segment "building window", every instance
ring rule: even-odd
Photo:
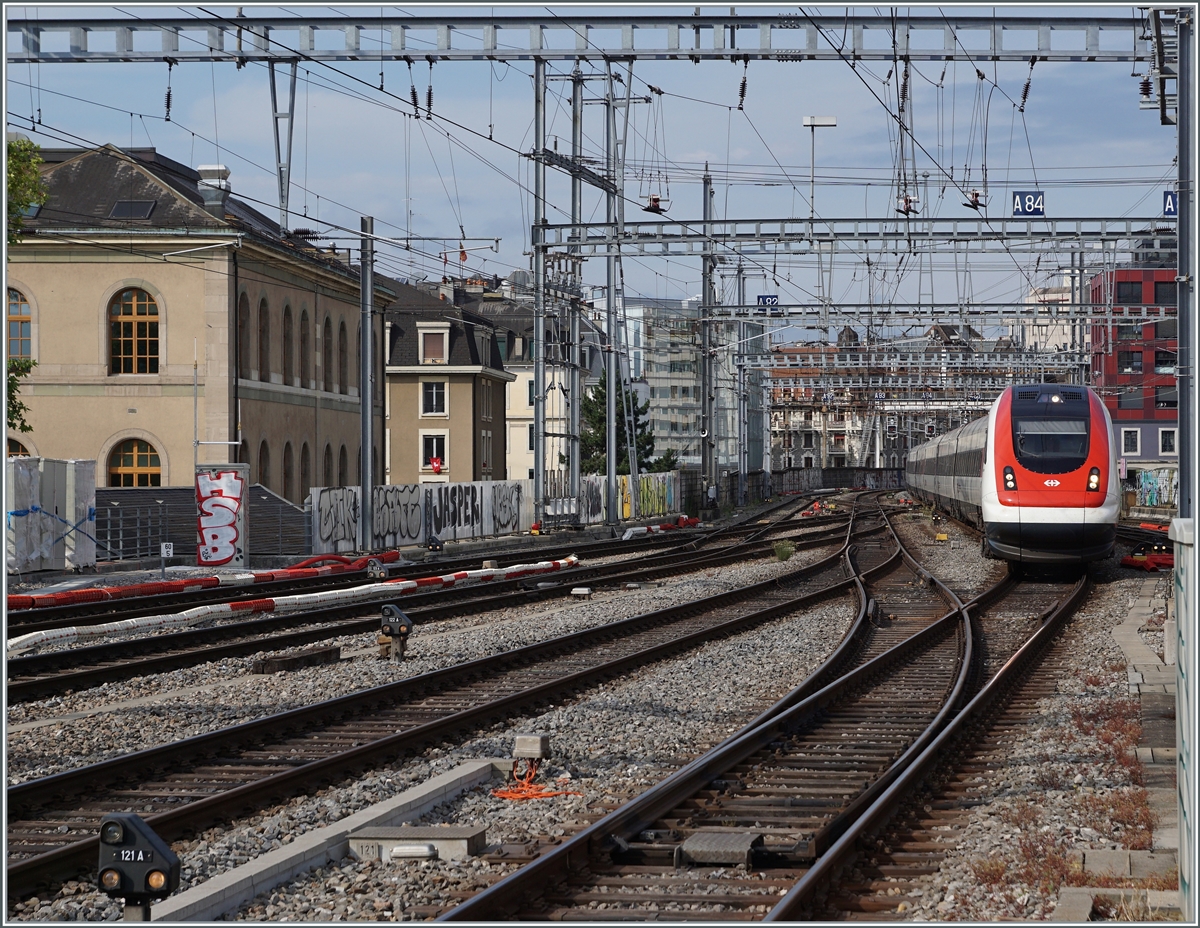
[[[814,433],[810,432],[805,432],[803,438],[803,447],[807,449],[814,447]]]
[[[1143,328],[1141,323],[1126,323],[1115,326],[1115,337],[1117,341],[1140,340],[1142,337],[1142,330]]]
[[[347,394],[349,386],[348,377],[348,350],[346,325],[344,321],[339,324],[338,339],[338,388],[340,393]]]
[[[158,307],[153,299],[146,291],[139,289],[129,289],[115,295],[109,306],[110,332],[110,374],[158,374],[159,334]]]
[[[294,367],[294,336],[292,312],[290,306],[285,306],[283,316],[282,343],[282,364],[283,380],[286,385],[293,386],[295,374]]]
[[[529,468],[528,471],[528,478],[526,479],[533,480],[535,477],[535,472],[533,468]]]
[[[30,452],[20,441],[14,438],[8,438],[7,443],[7,456],[29,456]]]
[[[332,393],[334,389],[334,322],[326,315],[322,342],[320,342],[320,360],[322,360],[322,376],[325,382],[325,393]]]
[[[333,468],[333,457],[331,445],[327,443],[324,451],[323,460],[323,486],[329,487],[334,485],[333,482],[334,477]]]
[[[258,352],[259,374],[259,380],[263,382],[270,382],[270,320],[268,302],[263,298],[258,309],[259,319],[258,333],[259,337]]]
[[[299,350],[300,370],[300,386],[306,389],[310,387],[311,374],[309,317],[306,310],[301,312],[300,323],[300,346]]]
[[[293,451],[291,443],[289,441],[285,446],[283,458],[282,485],[282,494],[286,499],[293,500],[293,495],[294,471]]]
[[[528,450],[532,452],[535,450],[535,426],[531,424],[528,427]]]
[[[1139,387],[1134,387],[1121,390],[1118,394],[1118,409],[1136,409],[1141,410],[1143,407],[1143,388]]]
[[[303,500],[308,494],[311,483],[311,469],[310,452],[307,443],[304,443],[301,448],[300,461],[300,475],[299,498],[298,502],[303,502]]]
[[[446,456],[446,434],[424,434],[422,438],[422,468],[429,469],[433,467],[433,459],[440,459],[440,470],[446,470],[448,466]]]
[[[422,383],[422,415],[444,415],[446,411],[446,384],[442,381]]]
[[[1136,429],[1122,429],[1122,454],[1136,455],[1140,455],[1140,430]]]
[[[1154,284],[1154,304],[1161,306],[1173,306],[1177,304],[1177,285],[1175,281],[1156,281]]]
[[[1117,367],[1118,373],[1129,374],[1138,374],[1142,373],[1142,351],[1119,351],[1117,354]]]
[[[492,458],[492,433],[488,430],[481,430],[481,471],[486,474],[490,474]]]
[[[19,291],[10,287],[8,291],[8,358],[31,358],[31,307],[24,295]]]
[[[265,440],[260,443],[258,459],[258,478],[257,482],[265,487],[270,488],[270,457],[269,446]]]
[[[247,296],[243,294],[239,297],[237,329],[238,345],[237,359],[238,363],[238,377],[247,380],[250,376],[251,339],[249,305]]]
[[[1177,318],[1173,317],[1168,319],[1164,319],[1155,323],[1155,339],[1177,339]]]
[[[1118,305],[1140,305],[1143,301],[1143,289],[1141,281],[1117,281],[1115,287],[1114,302]]]
[[[1174,374],[1176,369],[1176,352],[1170,351],[1159,350],[1155,352],[1154,372],[1157,374]]]
[[[535,383],[532,378],[527,382],[528,392],[528,406],[533,407],[535,404]]]
[[[348,472],[348,459],[346,446],[343,444],[340,448],[338,458],[338,486],[347,486]]]
[[[1167,455],[1174,455],[1177,453],[1176,448],[1176,429],[1161,429],[1159,435],[1160,454]]]
[[[121,443],[111,452],[108,463],[108,486],[113,487],[140,487],[161,486],[161,469],[159,456],[155,448],[147,442],[137,439],[130,439]]]
[[[1178,395],[1176,385],[1155,387],[1155,408],[1177,408],[1178,404]]]
[[[446,332],[423,332],[421,341],[422,347],[422,363],[446,363],[446,353],[445,348]]]
[[[490,381],[484,380],[481,384],[481,415],[484,420],[492,420],[492,390],[493,386]]]

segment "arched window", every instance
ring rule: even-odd
[[[383,483],[381,476],[379,465],[378,451],[378,447],[373,445],[372,452],[372,486]]]
[[[282,364],[283,380],[286,385],[292,386],[294,378],[293,325],[293,320],[290,306],[285,306],[283,316],[282,345]]]
[[[19,440],[10,437],[7,441],[7,456],[29,456],[30,452]]]
[[[282,495],[289,500],[293,499],[294,468],[292,444],[289,442],[285,444],[283,460],[282,487]]]
[[[108,485],[112,487],[138,487],[161,486],[161,469],[159,456],[155,448],[147,442],[139,439],[129,439],[116,446],[110,454],[108,464]]]
[[[250,313],[248,299],[245,293],[239,298],[238,311],[237,331],[238,337],[238,377],[247,380],[250,376],[251,340]]]
[[[158,308],[152,297],[145,290],[130,288],[115,295],[109,305],[110,339],[110,374],[156,374],[159,368],[159,331]]]
[[[257,482],[265,487],[270,488],[270,457],[269,446],[265,440],[260,443],[258,458],[258,478]]]
[[[306,310],[301,312],[300,323],[300,345],[299,350],[300,386],[306,389],[310,388],[311,374],[309,317]]]
[[[347,486],[348,468],[348,460],[346,447],[343,444],[340,448],[338,459],[338,486]]]
[[[331,319],[327,316],[324,323],[322,352],[323,358],[323,388],[325,392],[333,392],[333,335]]]
[[[323,486],[333,486],[333,458],[331,445],[327,444],[324,451],[323,472]]]
[[[260,303],[258,313],[259,319],[258,329],[259,341],[258,350],[259,380],[263,382],[270,382],[270,319],[267,301],[263,299]]]
[[[307,443],[303,443],[300,456],[300,475],[299,498],[297,501],[302,503],[304,499],[309,493],[311,486],[311,471],[310,452]]]
[[[10,287],[8,291],[8,313],[7,317],[8,341],[8,358],[31,358],[31,307],[24,295],[19,291]]]
[[[348,356],[347,333],[344,321],[339,324],[338,341],[338,384],[339,392],[345,395],[348,391]]]

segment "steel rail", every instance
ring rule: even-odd
[[[803,595],[613,660],[351,749],[149,817],[148,822],[167,839],[316,783],[325,783],[370,764],[548,698],[550,694],[578,688],[658,658],[796,610],[853,587],[849,577]],[[63,797],[94,792],[134,774],[150,775],[206,759],[215,750],[228,751],[310,728],[314,725],[400,702],[415,694],[455,680],[471,680],[497,671],[498,656],[493,656],[203,735],[11,787],[7,791],[8,820]],[[619,632],[661,627],[679,619],[746,600],[829,569],[841,556],[836,554],[785,577],[766,581],[713,597],[522,648],[499,657],[527,664],[538,657],[561,653],[568,646],[612,640]],[[19,895],[52,880],[66,878],[89,865],[97,849],[95,836],[8,865],[8,893]]]
[[[11,705],[55,694],[67,688],[77,690],[103,683],[256,653],[267,648],[278,651],[340,636],[377,632],[380,618],[335,620],[360,615],[371,605],[357,604],[268,616],[254,620],[62,650],[27,657],[11,658],[6,663],[8,701]],[[484,589],[473,587],[409,595],[396,600],[416,622],[433,621],[475,612],[518,606],[534,601],[567,596],[578,582],[600,578],[608,584],[645,580],[742,561],[765,551],[773,542],[744,541],[729,548],[671,562],[668,554],[651,559],[659,562],[630,569],[625,562],[558,574],[551,587],[531,588],[528,579],[503,580]],[[799,550],[823,547],[835,541],[832,527],[820,537],[804,537],[793,542]],[[270,633],[282,628],[318,622],[325,624],[267,638],[258,637],[226,643],[229,638]],[[131,651],[149,656],[129,659]],[[389,602],[385,595],[378,602]],[[79,666],[90,661],[94,666]]]
[[[598,821],[524,867],[441,916],[438,921],[487,920],[514,916],[532,887],[546,887],[562,881],[571,870],[586,867],[593,848],[620,842],[612,836],[636,835],[732,767],[744,762],[778,738],[782,729],[796,730],[863,682],[909,658],[915,651],[961,629],[962,643],[954,685],[930,724],[912,741],[897,760],[816,835],[812,846],[819,853],[848,830],[862,808],[878,797],[929,744],[959,704],[971,671],[973,645],[969,610],[948,588],[936,581],[908,555],[884,514],[899,552],[912,570],[935,586],[939,595],[952,605],[951,611],[901,642],[783,709],[760,723],[744,729],[615,812]],[[859,627],[869,604],[864,600],[854,627]],[[891,569],[892,557],[874,570]],[[828,660],[817,672],[828,672]],[[856,575],[857,591],[865,588]],[[814,685],[806,682],[801,686],[809,690]]]
[[[878,833],[930,772],[945,761],[952,742],[965,735],[966,729],[973,724],[1004,694],[1017,684],[1022,674],[1032,667],[1085,597],[1090,586],[1090,578],[1086,573],[1041,626],[966,705],[909,766],[862,814],[852,830],[846,831],[804,875],[765,917],[763,921],[788,921],[800,918],[802,908],[817,890],[826,886],[853,853],[859,841],[864,837]]]

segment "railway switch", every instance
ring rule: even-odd
[[[412,619],[408,616],[396,605],[388,604],[382,607],[381,629],[378,641],[381,648],[380,656],[394,660],[399,660],[403,658],[406,648],[408,638],[412,631],[414,623]]]
[[[149,907],[153,900],[165,898],[178,887],[180,879],[180,861],[170,848],[138,815],[130,813],[110,813],[101,820],[98,870],[100,887],[108,896],[125,898],[124,919],[128,921],[150,921]]]

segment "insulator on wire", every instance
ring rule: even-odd
[[[744,105],[744,101],[746,96],[748,80],[748,62],[746,62],[744,66],[744,72],[740,83],[739,94],[739,100],[738,109],[743,111]]]
[[[171,122],[171,115],[170,115],[172,99],[172,90],[169,85],[165,94],[165,122]]]
[[[426,119],[431,121],[432,117],[433,89],[431,83],[427,88],[426,109]]]
[[[1024,85],[1021,96],[1021,101],[1018,108],[1020,113],[1024,113],[1027,100],[1030,90],[1031,82],[1031,78],[1028,78]]]
[[[414,111],[414,115],[419,116],[420,114],[420,108],[418,94],[414,84],[410,85],[411,101]]]
[[[1141,96],[1148,99],[1151,95],[1152,87],[1152,83],[1149,77],[1143,77],[1139,86]]]

